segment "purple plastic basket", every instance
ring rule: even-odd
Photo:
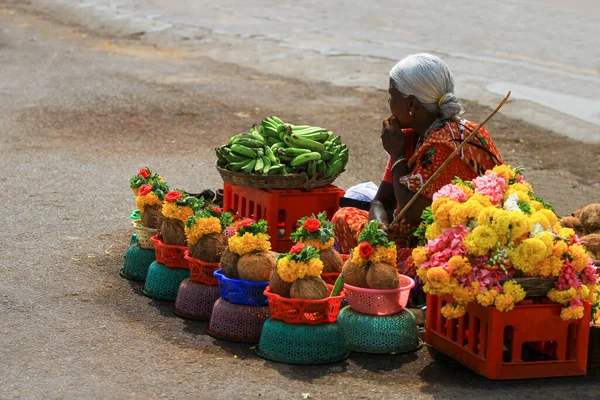
[[[222,270],[220,269],[213,273],[217,277],[220,294],[221,297],[233,304],[256,306],[266,306],[268,303],[268,299],[263,293],[269,283],[268,281],[264,282],[256,282],[233,279],[228,278],[222,274]]]

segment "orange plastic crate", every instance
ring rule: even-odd
[[[441,314],[440,309],[452,298],[428,295],[427,300],[426,342],[435,349],[453,358],[487,378],[497,380],[586,375],[590,315],[591,307],[589,302],[584,302],[585,311],[582,319],[575,321],[563,321],[560,317],[561,305],[535,303],[531,300],[526,300],[508,312],[500,312],[494,307],[484,307],[473,303],[468,306],[467,314],[457,319],[447,320]]]
[[[259,189],[232,185],[224,183],[223,206],[224,211],[235,211],[242,217],[252,218],[256,220],[263,219],[267,221],[273,251],[283,252],[288,251],[294,244],[289,238],[299,219],[303,217],[325,211],[329,220],[339,208],[340,200],[345,191],[333,185],[308,191],[304,190],[289,190]]]

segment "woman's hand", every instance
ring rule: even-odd
[[[405,138],[399,123],[395,116],[391,115],[383,121],[383,125],[381,135],[382,144],[384,148],[392,158],[394,160],[404,156],[405,152]]]

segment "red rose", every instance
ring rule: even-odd
[[[138,189],[138,196],[144,196],[148,194],[152,191],[152,185],[148,184],[147,184],[140,186]]]
[[[183,196],[182,195],[179,191],[171,191],[165,195],[165,201],[169,203],[173,203],[177,201],[178,200],[182,199]]]
[[[307,231],[311,232],[315,232],[320,228],[321,224],[319,220],[314,218],[308,218],[304,223],[304,227]]]
[[[359,246],[359,255],[363,258],[368,258],[374,253],[374,249],[372,245],[367,242],[362,242]]]
[[[138,172],[137,177],[143,177],[144,179],[148,179],[150,177],[150,173],[148,169],[144,168],[143,168]]]
[[[248,227],[252,226],[253,222],[251,219],[245,219],[241,221],[237,224],[238,231],[243,227]]]
[[[306,247],[305,244],[301,243],[298,243],[291,248],[290,253],[291,254],[298,254]]]
[[[222,211],[217,207],[212,207],[212,211],[217,214],[220,215],[222,214]]]

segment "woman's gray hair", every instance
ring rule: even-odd
[[[395,65],[390,72],[390,78],[392,79],[394,88],[406,96],[412,95],[417,98],[424,107],[431,112],[439,112],[443,119],[449,119],[461,114],[463,110],[454,93],[454,82],[452,74],[447,64],[440,57],[425,53],[421,53],[406,57]]]

